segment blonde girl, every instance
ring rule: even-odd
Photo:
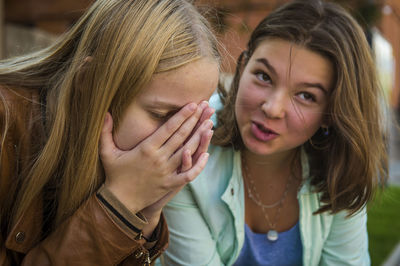
[[[0,265],[148,265],[167,247],[168,230],[160,209],[186,183],[194,179],[204,167],[207,160],[206,150],[212,135],[210,117],[213,111],[206,102],[217,85],[219,58],[215,39],[206,21],[190,3],[184,0],[97,0],[76,24],[51,47],[29,55],[0,62],[0,231]]]

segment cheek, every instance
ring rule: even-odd
[[[235,106],[235,114],[237,118],[239,124],[241,123],[242,119],[243,116],[249,111],[247,107],[248,106],[249,106],[248,102],[248,98],[244,97],[245,94],[242,92],[244,91],[239,88],[238,93],[236,97]]]
[[[265,98],[265,96],[259,88],[258,88],[253,84],[249,82],[244,81],[239,84],[239,88],[236,100],[236,111],[239,115],[244,112],[249,112],[253,111],[261,106],[262,103]]]
[[[120,149],[125,151],[130,150],[137,146],[141,142],[149,136],[155,131],[157,130],[158,126],[157,124],[153,123],[148,119],[142,119],[137,118],[133,119],[124,119],[120,125],[120,127],[114,133],[114,141],[116,146]]]
[[[309,138],[315,134],[315,133],[321,125],[322,123],[322,114],[319,112],[310,112],[312,111],[304,112],[299,111],[297,112],[292,112],[290,125],[292,125],[292,129],[295,134],[298,134],[303,136],[307,138]]]

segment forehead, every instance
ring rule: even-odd
[[[315,79],[319,82],[326,81],[327,87],[331,87],[334,71],[332,63],[325,57],[305,47],[282,39],[274,38],[270,38],[261,42],[255,50],[250,60],[253,64],[257,62],[258,59],[262,58],[267,59],[270,64],[276,70],[278,74],[286,74],[290,73],[290,76],[294,78],[305,78],[314,80]]]
[[[209,98],[217,86],[219,73],[218,68],[218,64],[210,59],[202,58],[173,70],[157,74],[154,75],[151,81],[141,92],[138,97],[138,101],[155,102],[166,102],[178,106],[182,106],[190,102],[194,102],[198,103]]]

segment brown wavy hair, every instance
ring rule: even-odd
[[[224,108],[217,115],[217,124],[212,143],[221,146],[232,146],[239,151],[244,148],[235,117],[235,103],[242,71],[259,44],[269,38],[279,38],[301,46],[328,59],[334,67],[334,77],[335,83],[329,97],[326,115],[330,131],[329,135],[325,137],[320,128],[304,146],[310,160],[311,182],[316,191],[321,193],[321,207],[316,213],[328,212],[335,213],[347,209],[351,215],[361,209],[371,198],[380,178],[382,183],[388,177],[387,139],[387,128],[385,116],[386,101],[379,83],[370,48],[363,31],[357,23],[344,9],[333,3],[312,0],[310,1],[293,1],[270,13],[254,30],[247,45],[247,50],[241,53],[237,61],[237,66],[229,92],[220,86],[218,90]]]

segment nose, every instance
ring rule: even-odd
[[[288,98],[284,90],[277,90],[272,93],[269,94],[265,99],[261,106],[261,109],[267,118],[274,119],[281,119],[285,117],[287,100]]]

